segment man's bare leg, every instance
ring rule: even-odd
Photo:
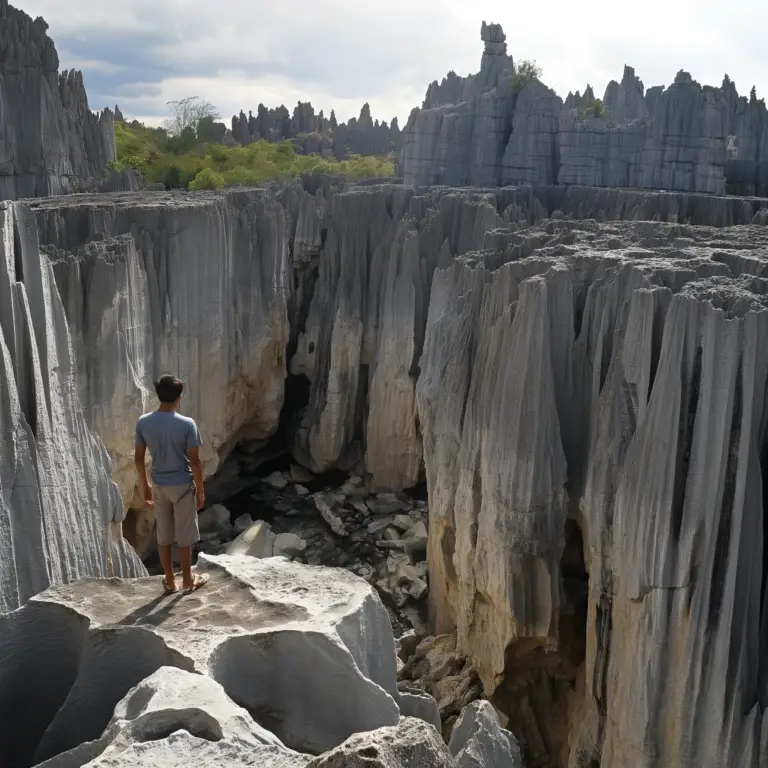
[[[197,590],[208,581],[208,574],[193,575],[191,563],[192,555],[192,546],[184,547],[178,546],[179,557],[183,578],[183,591]]]
[[[172,545],[158,545],[158,551],[165,578],[165,586],[168,591],[172,591],[177,588],[173,566],[172,553]]]
[[[191,560],[192,555],[191,546],[183,547],[179,546],[178,549],[179,559],[181,567],[183,580],[183,589],[190,589],[193,585],[193,580]]]

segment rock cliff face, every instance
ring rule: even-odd
[[[537,79],[515,84],[513,58],[507,55],[501,27],[483,24],[481,35],[485,45],[480,74],[461,79],[452,72],[441,83],[431,83],[422,108],[413,111],[403,133],[403,147],[397,171],[407,185],[479,185],[552,184],[675,190],[702,193],[761,195],[768,193],[768,114],[763,100],[740,98],[733,83],[726,77],[721,88],[703,87],[681,70],[670,87],[645,89],[631,67],[626,67],[621,82],[609,82],[601,107],[589,86],[583,95],[570,93],[564,102]]]
[[[579,217],[640,218],[733,224],[750,222],[759,206],[758,201],[549,187],[465,193],[447,189],[420,195],[396,185],[346,188],[335,181],[249,191],[196,195],[170,193],[49,199],[31,202],[41,242],[50,258],[75,345],[80,392],[90,427],[103,439],[113,459],[115,478],[128,505],[133,498],[133,427],[136,418],[153,403],[152,381],[163,371],[173,370],[190,384],[183,408],[203,425],[205,470],[210,476],[239,441],[257,450],[276,432],[283,408],[285,384],[304,383],[301,402],[291,402],[288,436],[294,457],[315,472],[364,464],[375,488],[401,490],[419,482],[423,447],[416,414],[416,379],[425,331],[433,271],[460,255],[483,247],[487,233],[500,226],[522,227],[558,209]]]
[[[14,609],[47,586],[86,576],[141,575],[146,570],[122,537],[123,504],[117,487],[111,480],[111,464],[103,443],[87,428],[77,391],[77,367],[66,319],[49,261],[40,251],[34,217],[26,206],[2,202],[0,212],[0,480],[0,613]]]
[[[150,404],[152,376],[169,367],[191,383],[184,410],[199,420],[206,443],[206,469],[210,475],[236,443],[255,450],[280,428],[296,461],[315,471],[354,467],[372,488],[402,490],[426,478],[429,491],[429,591],[434,628],[458,635],[458,649],[478,669],[487,695],[506,714],[531,766],[661,765],[760,765],[764,633],[763,500],[765,366],[760,346],[768,258],[764,199],[553,186],[419,192],[397,185],[346,186],[332,179],[309,179],[289,185],[218,193],[152,193],[35,201],[24,209],[43,244],[73,334],[80,394],[89,426],[102,436],[114,460],[115,477],[129,495],[134,478],[130,461],[135,416]]]
[[[510,241],[503,257],[487,252],[465,256],[435,275],[417,393],[430,495],[430,599],[438,631],[457,630],[460,646],[479,662],[485,689],[510,717],[510,728],[522,736],[529,765],[752,765],[763,765],[765,718],[762,658],[766,645],[763,495],[767,359],[758,342],[768,321],[767,240],[761,229],[724,231],[646,223],[597,226],[587,222],[556,222]]]
[[[107,163],[115,157],[114,117],[109,109],[98,115],[90,112],[81,73],[73,71],[58,72],[59,62],[54,44],[46,33],[47,25],[41,17],[35,20],[8,4],[8,0],[0,0],[0,200],[63,194],[84,190],[93,180],[102,178]]]

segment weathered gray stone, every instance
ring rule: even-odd
[[[89,108],[81,73],[73,70],[59,73],[59,60],[54,43],[47,35],[48,24],[40,17],[33,21],[27,14],[9,5],[7,0],[0,0],[0,200],[63,194],[82,191],[90,184],[102,178],[107,164],[116,154],[113,113],[108,109],[96,115]]]
[[[289,481],[281,472],[275,472],[264,478],[263,478],[262,482],[276,490],[284,490],[287,486]]]
[[[501,181],[502,185],[529,184],[557,184],[559,167],[558,151],[559,118],[563,105],[562,100],[550,89],[536,79],[522,86],[516,99],[511,134],[501,157]]]
[[[89,424],[106,443],[113,460],[114,475],[127,505],[141,508],[133,465],[133,432],[136,418],[154,406],[153,379],[170,370],[187,383],[181,411],[197,420],[205,440],[201,452],[207,476],[211,475],[238,440],[266,440],[277,427],[283,400],[286,344],[290,333],[284,292],[288,258],[286,212],[269,194],[255,191],[228,196],[191,196],[172,204],[170,195],[154,194],[148,198],[120,195],[110,211],[93,206],[99,198],[55,199],[35,203],[39,231],[46,242],[73,338],[81,394]],[[146,511],[133,522],[137,547],[150,536],[153,515]],[[259,258],[252,258],[255,239],[259,244]]]
[[[228,509],[222,505],[217,504],[203,510],[198,514],[198,525],[201,533],[214,533],[218,535],[222,538],[225,538],[231,534],[233,529],[231,522],[231,515]]]
[[[307,547],[307,543],[298,535],[291,533],[282,533],[277,535],[274,542],[273,551],[273,556],[284,556],[290,558],[296,557],[304,552]]]
[[[348,536],[349,532],[345,526],[342,515],[338,511],[345,500],[343,496],[323,492],[314,495],[312,498],[323,520],[327,523],[329,527],[337,536],[344,537]]]
[[[458,649],[475,663],[487,693],[500,706],[533,762],[552,760],[570,745],[571,766],[629,764],[641,758],[648,766],[757,764],[765,715],[756,685],[763,639],[761,626],[762,538],[754,539],[762,524],[762,494],[756,492],[766,438],[764,412],[768,360],[757,341],[768,318],[765,278],[768,244],[760,228],[718,230],[648,222],[605,226],[560,220],[546,226],[554,239],[528,258],[487,269],[482,260],[459,259],[436,273],[417,392],[430,497],[430,607],[437,631],[458,630]],[[586,667],[578,666],[581,641],[577,617],[586,615]],[[540,658],[558,648],[557,674],[544,672]],[[570,723],[568,736],[550,725],[553,710]],[[587,681],[584,699],[569,699],[578,678]],[[676,736],[655,739],[672,719]],[[540,686],[529,681],[530,667],[544,676]]]
[[[234,532],[238,535],[248,530],[252,526],[255,521],[253,519],[248,513],[237,518],[234,524]]]
[[[451,755],[435,729],[420,720],[406,717],[401,719],[397,725],[364,734],[357,734],[332,752],[311,762],[307,768],[406,768],[412,766],[422,768],[454,768],[455,764]]]
[[[244,555],[261,559],[274,557],[276,537],[269,524],[263,521],[256,521],[245,530],[233,541],[227,546],[227,555]]]
[[[762,325],[768,259],[765,227],[749,225],[767,204],[759,199],[554,186],[481,190],[413,190],[390,186],[325,190],[322,226],[327,234],[300,327],[285,331],[297,344],[294,373],[309,377],[310,400],[290,424],[291,448],[304,464],[359,473],[361,456],[373,489],[410,487],[421,475],[423,459],[430,495],[430,608],[438,631],[458,633],[459,653],[472,663],[448,675],[439,697],[446,733],[464,705],[484,691],[507,716],[525,751],[544,764],[569,750],[577,766],[640,754],[648,766],[749,760],[759,748],[764,712],[755,683],[760,677],[762,561],[762,495],[757,488],[763,445],[761,352],[753,350]],[[59,251],[79,248],[86,231],[94,247],[122,237],[133,269],[153,261],[135,243],[187,206],[235,226],[263,208],[294,223],[308,191],[299,183],[256,191],[34,202],[37,224]],[[370,574],[392,605],[411,610],[427,574],[404,552],[393,553],[391,575],[380,552],[383,569]],[[362,500],[340,495],[330,506],[354,545],[372,517]],[[248,434],[254,412],[246,408],[223,432],[222,453]],[[316,562],[346,558],[318,518]],[[97,296],[87,280],[72,277],[66,295],[92,291],[90,302],[72,303],[74,327],[86,326],[81,311]],[[415,505],[402,495],[370,497],[389,519]],[[273,339],[269,368],[283,385],[285,350]],[[205,268],[218,275],[229,257],[212,246]],[[231,338],[220,332],[209,349],[229,360]],[[295,294],[276,296],[274,306],[293,318]],[[662,732],[670,721],[680,730],[662,743],[643,734]],[[101,391],[87,389],[87,409],[98,415]],[[19,247],[7,234],[4,246],[15,271]],[[251,233],[247,235],[248,265],[259,251]],[[91,369],[106,381],[110,369],[101,361]],[[3,328],[16,318],[0,303]],[[711,718],[724,712],[727,734]],[[24,282],[37,280],[22,262]],[[14,382],[20,401],[29,391]],[[269,255],[258,267],[273,269]]]
[[[157,580],[122,581],[89,580],[41,593],[19,611],[0,617],[0,661],[0,680],[0,759],[3,765],[31,765],[106,736],[101,746],[115,749],[123,733],[152,733],[160,741],[179,727],[186,727],[194,737],[220,733],[225,742],[268,745],[317,754],[333,749],[356,733],[397,726],[399,718],[395,647],[387,611],[366,582],[340,569],[315,569],[276,559],[202,556],[198,564],[210,573],[210,582],[196,595],[161,597]],[[162,667],[174,667],[216,680],[211,685],[176,672],[162,673],[141,684]],[[222,694],[252,713],[259,726]],[[42,701],[36,693],[44,684],[47,695]],[[126,754],[139,755],[134,744]]]
[[[464,710],[455,725],[448,747],[456,760],[458,768],[522,768],[522,759],[519,746],[514,736],[500,727],[498,717],[490,703],[486,701],[476,701]]]
[[[49,261],[40,251],[33,215],[25,205],[0,202],[0,489],[0,612],[14,609],[48,586],[88,576],[138,576],[147,572],[123,538],[121,528],[124,512],[118,488],[110,478],[110,460],[101,440],[88,430],[77,390],[77,370],[72,341]],[[9,12],[6,5],[0,6],[0,19]]]
[[[75,768],[101,766],[129,765],[141,755],[143,761],[158,760],[161,753],[171,765],[182,765],[185,757],[203,765],[215,754],[220,760],[227,752],[240,762],[249,753],[260,758],[264,766],[305,766],[308,758],[285,748],[276,736],[255,723],[246,710],[236,705],[226,694],[221,685],[206,675],[194,674],[172,666],[164,666],[140,682],[118,704],[100,739],[83,744],[40,763],[41,768]],[[180,732],[194,739],[193,744],[199,749],[193,757],[183,743],[171,738]],[[148,742],[157,744],[148,754],[137,747]]]

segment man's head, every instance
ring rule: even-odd
[[[183,382],[173,375],[162,375],[155,383],[155,387],[156,393],[161,403],[165,405],[173,405],[177,403],[183,392],[184,386]]]

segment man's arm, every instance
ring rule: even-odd
[[[135,446],[134,459],[139,480],[143,499],[148,506],[152,506],[153,500],[152,488],[148,480],[145,461],[146,455],[146,446],[137,442]]]
[[[199,454],[199,447],[195,446],[187,449],[187,453],[190,463],[196,488],[196,498],[198,510],[202,509],[205,501],[203,473],[203,464]]]
[[[196,423],[192,421],[187,438],[187,444],[186,448],[193,476],[196,489],[196,499],[198,511],[203,507],[205,500],[203,470],[203,464],[199,454],[199,446],[202,445],[202,439]]]

